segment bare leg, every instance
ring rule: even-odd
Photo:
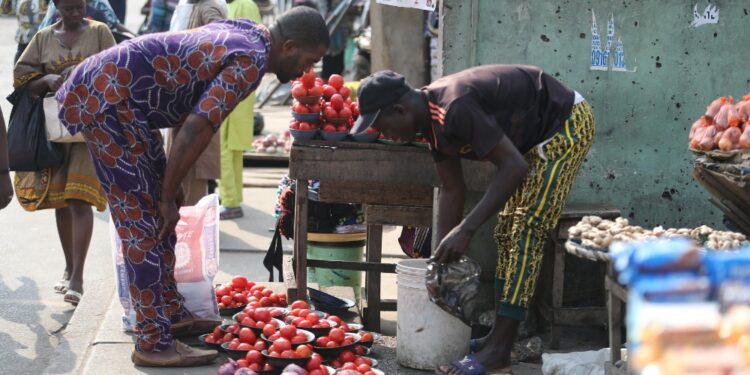
[[[69,207],[63,207],[55,210],[56,219],[58,234],[63,249],[65,260],[65,270],[63,276],[64,280],[69,280],[72,273],[73,265],[73,255],[72,257],[73,247],[72,212]]]
[[[68,200],[69,207],[71,211],[72,221],[73,264],[72,269],[69,289],[81,293],[83,292],[83,277],[84,265],[92,236],[93,226],[93,213],[90,204],[79,200]]]

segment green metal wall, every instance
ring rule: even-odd
[[[593,106],[597,120],[597,132],[594,144],[570,197],[570,201],[611,202],[637,223],[647,226],[693,226],[701,224],[720,225],[722,215],[706,200],[710,197],[691,178],[693,156],[686,148],[688,128],[714,97],[727,94],[742,96],[750,90],[750,50],[747,39],[750,28],[750,1],[714,1],[720,11],[718,24],[691,27],[696,1],[650,1],[441,0],[442,55],[441,62],[444,75],[475,65],[497,63],[522,63],[538,65],[581,93]],[[592,9],[595,13],[598,29],[604,42],[610,17],[614,20],[614,42],[623,41],[627,68],[636,72],[591,71]],[[700,13],[709,3],[701,1],[696,3]],[[490,246],[485,239],[473,247]]]

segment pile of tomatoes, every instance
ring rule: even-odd
[[[347,351],[342,352],[336,359],[330,361],[331,366],[335,368],[339,368],[343,370],[354,370],[359,372],[363,374],[367,374],[367,372],[371,371],[372,361],[368,358],[358,355],[351,351]]]
[[[280,348],[286,348],[287,346],[284,339],[292,345],[307,343],[311,340],[305,333],[305,332],[292,325],[287,325],[269,335],[267,335],[274,327],[265,327],[263,335],[267,340],[276,344],[278,340],[282,340],[282,345],[277,346]],[[268,350],[273,352],[273,346]],[[280,352],[286,349],[283,349],[279,350]]]
[[[216,289],[216,298],[219,309],[236,308],[245,306],[254,307],[283,307],[287,306],[286,294],[280,293],[276,293],[262,285],[249,281],[243,276],[235,276],[230,283],[218,286]]]
[[[221,344],[232,341],[235,337],[235,335],[227,330],[222,329],[222,326],[216,326],[212,332],[207,335],[204,339],[206,343],[215,344]],[[231,325],[226,328],[232,327]],[[236,326],[239,328],[239,325]]]
[[[242,327],[236,337],[231,340],[228,345],[227,348],[231,350],[239,350],[243,351],[248,350],[254,350],[261,351],[266,349],[266,343],[262,340],[256,336],[256,335],[251,329],[246,327]]]
[[[317,338],[315,342],[316,347],[327,348],[335,348],[354,344],[355,340],[352,336],[346,335],[344,330],[339,328],[334,328],[330,330],[328,335]]]
[[[276,369],[273,366],[265,362],[260,350],[251,350],[247,352],[244,358],[236,361],[237,367],[242,368],[247,368],[254,371],[272,371]]]
[[[278,322],[272,318],[283,316],[283,310],[276,308],[254,308],[248,306],[241,312],[236,315],[235,320],[243,326],[252,327],[262,329],[269,324],[278,327]]]

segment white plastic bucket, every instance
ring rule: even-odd
[[[397,340],[397,363],[406,367],[424,370],[433,370],[439,366],[461,358],[468,353],[471,329],[461,321],[442,310],[430,301],[425,284],[425,277],[427,265],[427,259],[415,259],[398,262],[396,269],[398,289]]]

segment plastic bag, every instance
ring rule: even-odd
[[[481,302],[479,296],[481,266],[478,263],[466,257],[462,257],[457,263],[440,263],[430,260],[427,267],[426,280],[426,287],[431,301],[447,312],[463,321],[468,326],[479,322],[480,316],[484,311],[481,307]]]
[[[177,241],[175,247],[175,268],[174,272],[178,290],[185,299],[184,307],[199,318],[220,320],[213,284],[213,280],[218,270],[219,262],[219,200],[215,193],[202,198],[194,207],[180,207],[181,218],[176,227]],[[136,320],[136,313],[132,306],[129,290],[129,279],[122,252],[122,245],[114,225],[110,218],[111,243],[117,282],[117,290],[123,310],[122,323],[125,331],[132,331]]]

